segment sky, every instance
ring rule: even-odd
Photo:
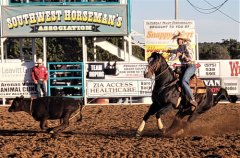
[[[178,19],[185,20],[194,20],[196,29],[196,33],[198,34],[198,41],[202,43],[203,42],[222,42],[223,38],[225,40],[234,39],[240,42],[240,0],[178,0]],[[131,0],[131,19],[132,29],[144,35],[144,20],[175,20],[175,0]],[[195,8],[189,4],[191,3],[197,7],[203,9],[199,11],[206,13],[214,11],[214,8],[212,11],[213,6],[218,6],[224,3],[220,9],[214,12],[209,14],[205,14],[201,13],[194,9]],[[206,3],[209,2],[210,4]]]

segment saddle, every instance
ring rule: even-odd
[[[193,94],[200,93],[206,93],[207,89],[206,91],[206,86],[204,82],[204,81],[196,77],[198,76],[195,75],[193,76],[192,76],[189,82],[189,85],[191,89]],[[180,79],[178,80],[181,82],[182,75],[186,68],[187,67],[177,67],[174,71],[176,77]],[[179,83],[178,86],[178,90],[181,92],[182,87],[180,83]]]
[[[191,79],[189,83],[191,89],[193,94],[198,93],[206,93],[207,89],[206,91],[206,86],[203,80],[202,80],[196,77],[198,76],[194,75]]]

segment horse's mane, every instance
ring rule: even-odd
[[[166,60],[162,55],[162,54],[155,52],[154,51],[151,55],[151,58],[152,56],[155,60],[158,59],[159,59],[159,62],[163,63],[160,65],[164,66],[168,66],[168,64]]]

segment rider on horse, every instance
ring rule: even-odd
[[[190,87],[189,82],[190,82],[190,78],[194,75],[196,70],[196,66],[192,60],[192,57],[188,49],[189,46],[188,45],[191,40],[184,34],[180,33],[176,36],[172,38],[175,39],[177,39],[178,47],[177,49],[172,50],[168,50],[169,53],[172,53],[176,55],[176,58],[179,58],[180,63],[181,61],[181,66],[187,67],[183,75],[182,80],[182,87],[183,87],[185,92],[189,98],[192,105],[192,110],[195,110],[198,104],[195,99]]]

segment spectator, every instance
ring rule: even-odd
[[[37,62],[35,66],[33,67],[32,72],[32,78],[34,82],[36,90],[37,90],[37,97],[41,97],[41,92],[42,90],[43,96],[46,96],[47,91],[46,90],[46,85],[48,78],[48,73],[47,69],[43,64],[43,62],[41,58],[37,59]]]

